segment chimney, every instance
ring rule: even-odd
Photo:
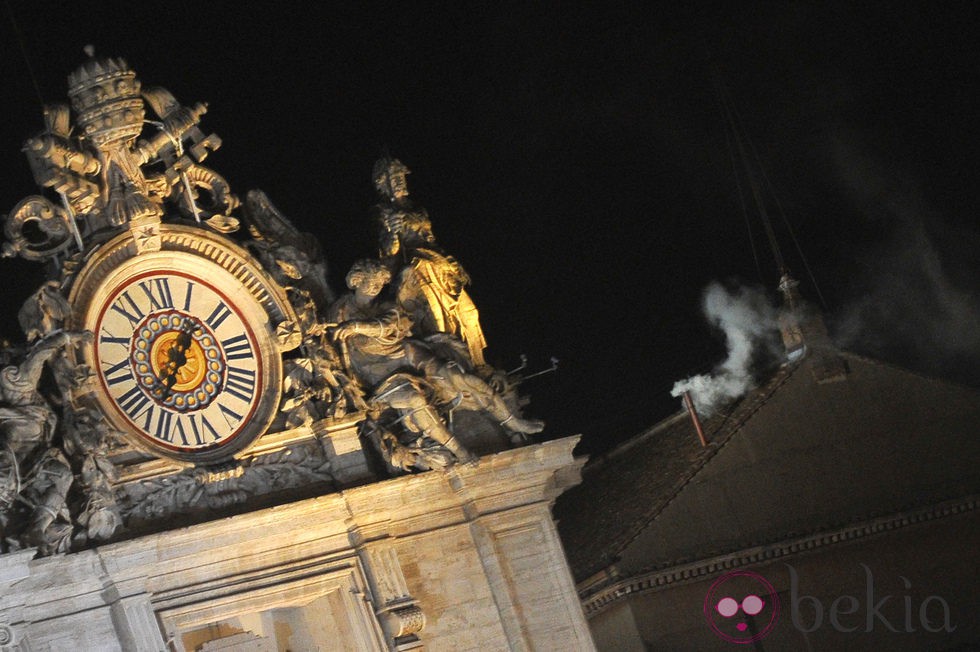
[[[688,411],[702,447],[706,447],[707,443],[700,420],[689,391],[685,391],[682,396],[685,405]]]

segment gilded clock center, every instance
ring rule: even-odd
[[[173,391],[184,392],[198,387],[204,379],[208,367],[202,345],[181,331],[168,331],[159,335],[153,342],[149,357],[152,370],[158,378],[165,379],[172,377],[174,381],[171,387]]]
[[[206,408],[221,392],[226,372],[226,364],[217,340],[210,329],[202,320],[175,310],[150,314],[135,331],[133,336],[131,362],[138,382],[156,402],[168,408],[183,412]]]

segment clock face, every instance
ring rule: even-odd
[[[247,251],[219,236],[190,226],[159,224],[160,249],[140,251],[132,234],[124,233],[98,247],[77,274],[68,298],[73,308],[72,329],[92,331],[93,343],[78,350],[93,374],[72,394],[75,405],[94,403],[114,427],[124,433],[131,444],[149,454],[202,464],[228,461],[268,431],[278,413],[282,381],[282,351],[290,347],[276,338],[276,328],[297,319],[284,291],[269,278]]]
[[[175,271],[151,271],[130,277],[116,285],[99,308],[94,326],[94,370],[114,413],[151,446],[174,452],[192,453],[222,446],[234,440],[247,426],[263,394],[263,362],[257,337],[248,315],[255,307],[238,305],[227,295],[201,276]]]

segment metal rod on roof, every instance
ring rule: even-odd
[[[706,447],[707,443],[700,420],[689,391],[685,391],[683,394],[683,401],[690,415],[702,447]]]

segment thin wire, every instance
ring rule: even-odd
[[[797,238],[794,230],[786,215],[775,189],[768,176],[764,168],[760,166],[763,178],[775,203],[777,209],[800,257],[803,266],[815,290],[819,300],[824,310],[829,310],[828,306],[826,302],[806,257]]]
[[[41,107],[44,108],[44,101],[35,75],[29,59],[23,36],[15,17],[13,10],[10,5],[8,0],[4,0],[4,4],[7,10],[8,15],[19,45],[20,50],[38,100]]]
[[[746,168],[746,174],[755,199],[781,275],[788,273],[772,225],[761,196],[761,190],[758,186],[758,182],[750,167],[750,160],[742,139],[744,128],[736,107],[729,100],[727,90],[715,74],[713,80],[717,94],[720,98],[724,114],[733,134]],[[764,184],[787,231],[799,256],[805,271],[813,286],[821,305],[827,311],[828,305],[806,256],[785,211],[753,141],[745,135],[751,155],[751,160],[756,166]],[[738,174],[736,170],[735,177],[744,213],[746,209]],[[736,165],[728,132],[726,130],[726,138],[734,169]],[[750,239],[757,268],[761,277],[761,271],[750,231]],[[746,213],[745,218],[748,224],[748,217]]]
[[[773,199],[778,213],[788,232],[805,270],[815,290],[819,300],[824,309],[828,310],[828,306],[792,226],[788,219],[777,194],[755,145],[751,139],[747,139],[753,160],[761,175],[769,195]],[[766,212],[762,210],[762,218],[767,228],[767,232],[770,236],[780,268],[780,273],[784,275],[788,271],[779,252],[769,218]],[[741,122],[741,118],[737,113],[737,109],[732,106],[732,110]]]
[[[734,148],[732,142],[732,138],[727,127],[725,133],[726,144],[731,164],[741,209],[745,223],[752,253],[756,268],[758,277],[760,283],[764,283],[764,276],[762,271],[761,264],[755,243],[746,201],[740,177]]]
[[[715,92],[715,99],[724,118],[726,126],[725,132],[726,144],[729,152],[732,168],[740,203],[749,237],[750,244],[760,283],[764,283],[764,276],[762,272],[761,265],[751,228],[751,222],[748,211],[747,204],[738,168],[736,152],[732,144],[732,139],[738,139],[738,127],[734,118],[730,101],[725,87],[716,68],[711,67],[711,78]],[[764,223],[768,224],[765,218],[765,208],[760,199],[758,191],[753,193]],[[747,180],[752,185],[752,175],[743,151],[741,158],[746,168],[745,172]],[[773,251],[778,261],[780,257],[777,249]],[[770,235],[770,243],[775,244],[774,236]]]
[[[745,138],[754,155],[750,157],[742,138],[743,127],[741,118],[734,104],[728,104],[729,114],[739,151],[745,164],[749,183],[759,209],[761,219],[765,228],[780,274],[784,274],[787,268],[762,196],[762,190],[759,186],[758,179],[751,169],[750,163],[754,159],[755,164],[764,174],[764,169],[752,142],[746,134]]]

